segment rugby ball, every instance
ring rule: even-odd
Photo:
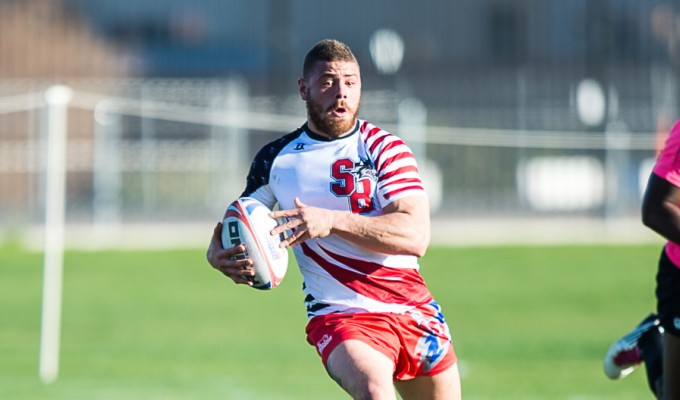
[[[270,235],[270,230],[277,226],[277,221],[268,215],[272,210],[254,198],[243,197],[231,202],[224,215],[221,240],[224,248],[229,248],[239,244],[245,244],[246,252],[239,254],[234,258],[252,258],[255,275],[252,279],[253,287],[262,290],[274,289],[281,283],[287,270],[288,262],[288,250],[279,246],[284,237],[283,233],[275,236]]]

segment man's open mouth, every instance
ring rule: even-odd
[[[347,113],[347,109],[343,107],[336,107],[331,109],[331,114],[332,114],[336,116],[343,116]]]

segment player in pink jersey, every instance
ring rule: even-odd
[[[270,207],[280,206],[271,216],[286,220],[271,233],[291,232],[283,244],[292,248],[303,276],[308,320],[307,341],[315,347],[329,375],[351,396],[358,399],[396,399],[397,390],[403,399],[460,399],[461,393],[457,362],[448,328],[440,308],[430,293],[418,271],[417,259],[425,254],[430,240],[429,206],[412,152],[398,137],[358,118],[361,96],[361,78],[359,64],[348,46],[336,40],[323,40],[315,45],[305,57],[302,76],[298,81],[299,94],[307,107],[307,122],[300,128],[263,147],[254,158],[243,195],[254,197]],[[224,249],[220,243],[221,227],[217,224],[207,254],[208,263],[239,284],[249,284],[251,259],[237,260],[231,258],[245,250],[242,245]]]
[[[642,208],[642,219],[644,224],[665,238],[667,242],[661,253],[656,280],[657,313],[646,317],[634,330],[612,344],[605,358],[605,374],[612,379],[624,377],[634,370],[634,366],[644,363],[650,388],[658,399],[680,399],[680,119],[674,126],[655,164],[645,192]]]

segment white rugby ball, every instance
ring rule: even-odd
[[[224,248],[229,248],[241,243],[246,245],[247,252],[239,254],[236,258],[243,258],[248,257],[252,259],[255,275],[252,279],[254,288],[262,290],[274,289],[281,283],[286,273],[288,264],[288,251],[278,246],[284,238],[283,234],[272,236],[269,232],[277,225],[277,221],[267,215],[272,211],[256,199],[248,197],[243,197],[231,202],[224,215],[221,240]]]

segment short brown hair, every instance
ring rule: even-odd
[[[320,61],[327,62],[338,61],[354,63],[358,65],[357,61],[349,46],[335,39],[326,39],[317,43],[307,54],[304,60],[303,69],[303,78],[306,79],[316,63]]]

